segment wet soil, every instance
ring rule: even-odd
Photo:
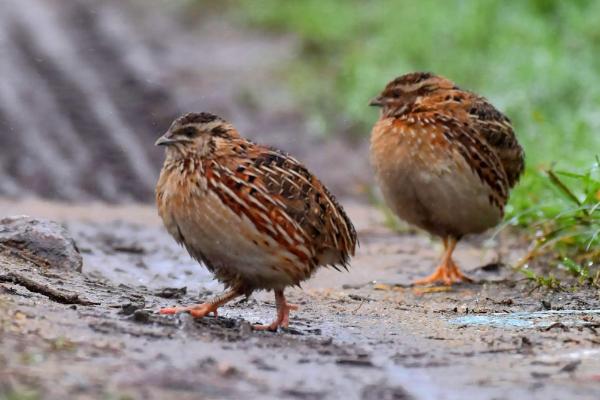
[[[4,250],[0,256],[0,397],[65,399],[113,398],[186,399],[224,398],[355,399],[597,399],[600,392],[600,295],[596,292],[551,292],[535,290],[504,265],[519,257],[524,251],[518,240],[506,235],[489,242],[480,238],[464,241],[457,250],[457,260],[478,283],[420,289],[409,287],[409,282],[432,271],[441,245],[418,233],[396,234],[383,227],[380,214],[368,206],[345,202],[360,234],[361,247],[348,273],[323,268],[301,289],[288,289],[289,300],[301,306],[291,317],[290,329],[277,332],[253,332],[250,324],[269,322],[274,315],[273,294],[262,292],[222,308],[219,316],[193,320],[189,315],[163,316],[155,313],[161,306],[195,303],[220,291],[221,287],[166,235],[151,207],[66,206],[33,201],[16,203],[0,202],[6,214],[28,213],[62,220],[83,252],[83,273],[47,270]]]

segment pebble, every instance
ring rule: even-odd
[[[134,321],[141,323],[147,323],[150,319],[150,315],[148,311],[139,309],[134,311],[133,316]]]

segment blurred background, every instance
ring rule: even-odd
[[[36,196],[67,201],[151,202],[163,155],[152,143],[178,114],[190,111],[210,111],[229,119],[246,137],[287,150],[306,163],[338,195],[368,199],[372,185],[368,159],[368,136],[379,111],[366,106],[391,78],[415,70],[431,71],[449,77],[460,86],[481,93],[513,120],[515,129],[526,150],[528,171],[511,202],[509,213],[528,208],[548,195],[540,171],[557,161],[563,168],[584,168],[592,164],[600,148],[600,2],[535,0],[515,2],[493,1],[355,1],[347,0],[261,1],[58,0],[2,0],[0,10],[0,196],[15,198]]]

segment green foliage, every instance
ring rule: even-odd
[[[569,258],[565,257],[563,260],[563,264],[567,269],[571,275],[577,279],[580,285],[600,285],[600,269],[594,275],[591,271],[589,265],[582,265],[577,263],[573,260]]]
[[[600,286],[600,161],[597,157],[595,164],[583,173],[575,173],[567,171],[555,171],[551,169],[547,171],[548,181],[555,193],[553,199],[542,203],[535,210],[533,217],[529,214],[513,217],[527,219],[536,236],[533,248],[523,259],[520,264],[524,264],[543,255],[549,255],[556,266],[563,268],[575,278],[580,285]]]
[[[21,389],[16,391],[11,391],[8,393],[4,394],[0,392],[0,400],[36,400],[40,398],[39,394],[36,390],[30,389]]]
[[[544,288],[550,290],[559,291],[564,289],[559,279],[558,279],[551,273],[546,276],[538,274],[531,270],[523,268],[519,270],[524,274],[527,279],[535,285],[535,287]]]

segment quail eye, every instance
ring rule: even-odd
[[[177,134],[180,135],[185,136],[190,138],[196,136],[196,129],[193,127],[186,127],[177,131]]]

